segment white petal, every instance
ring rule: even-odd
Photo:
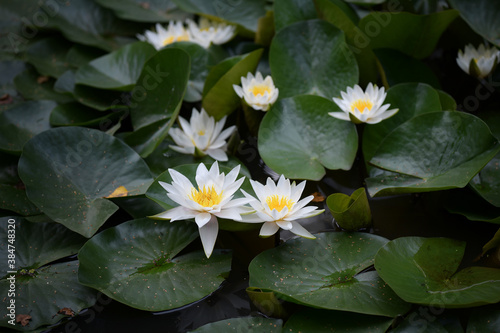
[[[210,257],[213,251],[218,232],[218,222],[216,217],[213,215],[209,222],[204,225],[204,226],[199,228],[200,236],[205,253],[208,259]]]
[[[279,226],[274,222],[265,222],[262,226],[259,234],[260,236],[267,237],[273,235],[279,230]]]
[[[292,223],[289,221],[277,221],[276,224],[280,227],[285,230],[290,230],[292,227]]]
[[[350,121],[350,118],[348,114],[344,112],[329,112],[328,114],[333,117],[338,119]]]
[[[150,218],[165,219],[169,219],[172,221],[178,220],[182,220],[194,218],[197,213],[182,206],[178,206],[164,212],[155,215]]]
[[[202,227],[209,222],[212,216],[211,214],[207,213],[200,213],[195,216],[195,221],[200,229]]]
[[[292,228],[289,230],[293,233],[299,236],[310,239],[314,239],[317,238],[310,233],[296,221],[292,221],[291,224],[292,224]]]
[[[228,161],[228,157],[224,150],[220,149],[208,149],[204,152],[206,152],[206,154],[213,158],[215,160],[223,162]]]

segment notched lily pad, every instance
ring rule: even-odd
[[[365,189],[362,187],[353,192],[350,196],[340,193],[334,193],[327,198],[327,204],[336,222],[344,229],[350,231],[356,231],[362,228],[368,228],[371,224],[371,213]]]

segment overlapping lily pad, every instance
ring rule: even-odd
[[[79,278],[81,284],[95,288],[112,298],[132,307],[149,311],[158,311],[176,308],[201,299],[216,290],[229,272],[231,263],[231,254],[226,251],[216,250],[208,260],[202,250],[176,256],[199,235],[195,223],[179,221],[172,223],[165,221],[155,221],[146,218],[127,222],[99,233],[83,246],[79,254],[80,263]]]
[[[66,60],[66,56],[71,47],[71,43],[62,38],[56,37],[48,37],[50,38],[43,39],[32,44],[26,52],[27,61],[34,65],[38,72],[43,75],[55,77],[58,77],[68,70],[70,66]]]
[[[145,63],[156,51],[154,47],[150,44],[145,42],[136,42],[122,47],[118,50],[105,55],[92,61],[78,69],[75,75],[75,84],[82,84],[102,89],[129,90],[134,86],[142,71]]]
[[[189,332],[204,333],[208,333],[217,331],[222,332],[226,332],[228,329],[235,332],[270,333],[282,333],[282,320],[278,319],[258,317],[241,317],[237,318],[232,318],[208,324]]]
[[[55,221],[63,224],[70,229],[88,237],[92,236],[97,230],[118,208],[115,204],[105,198],[116,196],[117,189],[122,188],[121,195],[136,195],[143,194],[152,182],[151,174],[145,162],[129,147],[117,139],[100,131],[78,127],[55,128],[40,134],[25,145],[19,164],[19,175],[25,184],[28,197],[38,208]]]
[[[52,78],[41,75],[32,68],[29,68],[18,75],[14,80],[15,86],[19,93],[27,100],[52,100],[59,103],[64,103],[73,101],[73,97],[55,92],[54,89],[54,85],[56,81]]]
[[[444,238],[402,237],[388,243],[380,249],[375,258],[375,267],[380,275],[399,296],[408,302],[451,308],[478,306],[490,303],[500,302],[500,269],[476,266],[470,267],[457,271],[462,259],[466,245],[465,242]]]
[[[401,174],[375,177],[366,179],[370,196],[396,193],[402,193],[421,192],[464,187],[500,150],[498,142],[491,134],[486,124],[478,118],[472,115],[460,112],[446,112],[425,113],[411,119],[395,129],[383,140],[370,163],[380,168]]]
[[[53,109],[50,115],[50,123],[54,126],[87,126],[106,127],[103,125],[109,124],[112,120],[110,119],[115,119],[127,112],[123,109],[119,109],[109,113],[104,113],[75,102],[71,103],[60,104]]]
[[[350,122],[339,120],[328,115],[332,111],[339,111],[338,106],[333,102],[318,96],[307,96],[303,95],[280,100],[266,114],[260,126],[258,142],[260,154],[267,165],[277,172],[283,174],[288,178],[320,180],[325,173],[325,168],[349,170],[354,160],[358,145],[358,139],[355,126]]]
[[[249,267],[250,277],[249,286],[274,291],[280,298],[301,304],[323,309],[338,310],[392,317],[405,313],[409,309],[409,305],[401,300],[378,275],[375,271],[363,271],[373,264],[375,253],[388,241],[383,237],[361,233],[342,233],[318,233],[315,240],[302,239],[293,239],[278,247],[264,252],[257,256],[251,263]]]
[[[280,98],[289,97],[304,94],[313,94],[329,98],[340,95],[340,91],[344,91],[347,86],[352,86],[358,82],[358,67],[356,62],[352,60],[353,55],[345,42],[344,33],[333,25],[321,20],[310,20],[292,24],[279,31],[273,39],[270,49],[269,61],[274,82],[280,91]]]

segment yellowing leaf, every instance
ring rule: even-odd
[[[128,192],[128,191],[124,186],[120,186],[114,190],[113,193],[112,193],[108,196],[105,198],[109,198],[122,197],[127,196]]]

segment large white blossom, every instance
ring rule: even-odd
[[[233,199],[234,193],[239,189],[243,182],[245,177],[236,180],[240,169],[239,165],[231,170],[227,175],[220,173],[217,161],[212,164],[209,171],[203,163],[200,163],[196,171],[196,186],[193,186],[189,179],[177,171],[172,169],[167,169],[172,178],[172,183],[170,184],[160,181],[159,183],[167,192],[167,196],[179,205],[171,209],[151,217],[158,219],[168,219],[172,222],[177,220],[194,219],[199,229],[200,236],[207,258],[212,254],[218,232],[218,217],[238,221],[242,221],[241,214],[249,212],[249,207],[244,207],[250,200],[246,198]]]
[[[480,78],[484,78],[491,72],[498,62],[500,55],[500,51],[494,47],[488,47],[482,44],[477,49],[470,44],[465,46],[464,51],[460,50],[458,51],[458,55],[456,60],[458,65],[465,73],[476,76]]]
[[[347,88],[347,92],[341,92],[342,99],[333,97],[333,101],[341,108],[342,112],[330,112],[329,115],[342,120],[351,121],[355,123],[362,123],[375,124],[394,115],[398,112],[398,109],[394,109],[388,110],[391,104],[383,104],[386,97],[386,95],[384,87],[379,88],[371,83],[369,83],[365,92],[363,91],[359,85],[355,85],[353,88],[349,87]]]
[[[281,175],[276,185],[269,176],[265,186],[256,181],[250,180],[251,184],[256,195],[257,199],[252,196],[243,190],[241,190],[244,195],[251,200],[249,203],[255,211],[255,213],[243,216],[243,222],[251,222],[253,223],[264,222],[260,231],[260,236],[266,237],[275,234],[280,228],[288,230],[297,235],[307,238],[314,239],[315,237],[299,224],[296,220],[311,217],[321,213],[325,210],[319,210],[314,206],[305,206],[315,197],[312,195],[300,200],[306,182],[304,181],[297,185],[294,182],[290,185],[290,180]]]
[[[206,19],[208,18],[201,17],[198,24],[191,20],[187,19],[188,29],[189,32],[192,37],[192,41],[206,48],[213,44],[219,45],[227,42],[234,37],[236,28],[235,26],[224,23],[219,23]]]
[[[266,76],[265,80],[260,72],[256,73],[255,77],[249,72],[246,78],[241,76],[241,86],[235,85],[233,83],[233,87],[236,93],[240,98],[244,98],[245,102],[254,109],[258,110],[267,111],[273,103],[277,100],[279,93],[279,89],[275,87],[271,76]]]
[[[175,42],[184,41],[191,41],[191,38],[187,30],[184,26],[182,22],[178,21],[170,21],[166,30],[161,24],[156,24],[156,32],[148,30],[145,31],[144,35],[137,34],[137,38],[142,41],[145,41],[151,44],[158,50],[159,50],[165,46]]]
[[[177,145],[171,145],[170,148],[181,153],[195,155],[208,155],[218,161],[227,161],[228,158],[225,152],[227,145],[226,139],[234,132],[237,126],[231,126],[223,131],[226,119],[224,116],[220,121],[216,122],[213,117],[209,116],[203,108],[199,112],[193,107],[190,123],[182,117],[178,117],[181,128],[171,128],[169,134]]]

